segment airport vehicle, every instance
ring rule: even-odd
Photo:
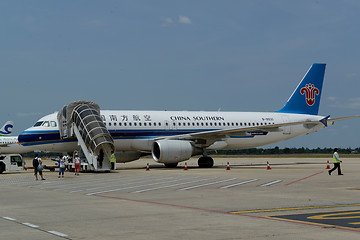
[[[13,126],[13,122],[11,121],[7,121],[4,125],[0,130],[0,136],[9,136],[11,134]]]
[[[19,154],[1,154],[0,157],[0,174],[4,172],[5,171],[20,171],[24,169],[25,165],[24,161],[22,160],[22,156]]]
[[[126,162],[136,160],[147,154],[151,154],[155,162],[162,163],[169,167],[175,167],[179,162],[184,161],[195,155],[202,155],[198,161],[199,167],[213,167],[213,159],[207,155],[207,150],[230,149],[240,149],[251,148],[275,143],[314,132],[332,124],[336,121],[359,117],[355,116],[331,119],[330,116],[322,116],[318,115],[319,106],[326,64],[315,63],[310,68],[288,100],[283,108],[275,112],[207,112],[185,111],[131,111],[101,110],[97,104],[85,101],[72,102],[64,106],[60,111],[43,117],[32,127],[22,132],[19,136],[19,142],[24,146],[38,150],[60,152],[69,152],[82,149],[92,170],[110,170],[109,162],[110,152],[116,149],[116,157],[118,162]],[[98,159],[104,160],[102,166]]]

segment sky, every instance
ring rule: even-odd
[[[94,101],[104,110],[138,110],[241,111],[275,111],[281,109],[312,63],[327,63],[319,114],[334,117],[360,115],[360,47],[360,34],[358,26],[360,19],[360,1],[354,0],[279,1],[251,0],[218,1],[206,0],[177,1],[157,0],[150,1],[142,0],[117,1],[113,0],[39,1],[0,1],[0,72],[2,101],[0,107],[0,125],[8,120],[15,121],[13,132],[15,136],[35,123],[39,118],[59,110],[67,103],[78,100]],[[328,128],[312,134],[270,146],[289,147],[360,147],[360,118],[338,122]]]

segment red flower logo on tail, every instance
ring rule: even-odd
[[[310,84],[306,84],[306,86],[300,89],[300,93],[303,95],[305,94],[306,103],[310,106],[313,106],[315,102],[315,95],[319,95],[319,89],[314,86],[314,84],[308,83]]]

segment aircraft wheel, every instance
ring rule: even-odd
[[[209,168],[213,167],[214,162],[212,158],[210,157],[200,157],[198,161],[198,164],[200,168]]]
[[[5,169],[5,165],[2,163],[0,163],[0,175]]]
[[[176,168],[178,164],[179,163],[164,163],[165,167],[168,168]]]

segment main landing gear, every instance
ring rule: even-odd
[[[211,157],[203,156],[204,157],[200,157],[198,160],[198,164],[200,168],[209,168],[213,167],[214,163],[213,159]]]

